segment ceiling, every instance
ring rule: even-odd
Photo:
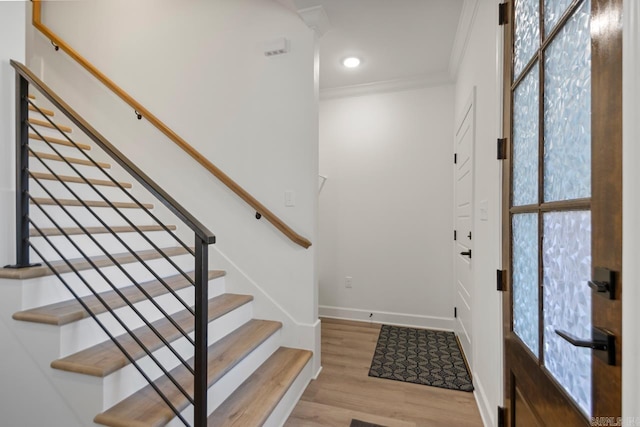
[[[318,6],[322,7],[328,19],[327,32],[320,38],[320,88],[324,91],[348,87],[363,87],[402,82],[420,82],[443,83],[454,79],[462,44],[466,43],[465,19],[464,0],[294,0],[295,6],[300,10]],[[363,61],[357,69],[346,69],[341,62],[347,56],[357,56]]]

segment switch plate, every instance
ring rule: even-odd
[[[352,288],[352,277],[350,276],[346,276],[345,279],[345,287],[348,288]]]
[[[479,202],[479,212],[480,220],[483,221],[488,221],[488,202],[487,200],[483,200]]]
[[[290,190],[286,191],[285,192],[285,206],[288,207],[294,207],[295,205],[295,192]]]

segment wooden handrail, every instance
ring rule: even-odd
[[[96,78],[161,132],[210,172],[232,191],[253,208],[258,213],[295,243],[305,248],[311,247],[312,242],[297,233],[226,174],[206,158],[138,102],[82,56],[41,22],[41,0],[32,0],[33,4],[32,21],[33,26],[37,29],[55,45],[65,52]]]

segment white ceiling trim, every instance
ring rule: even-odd
[[[295,5],[294,0],[275,0],[279,3],[280,3],[287,8],[291,10],[296,11],[297,9]]]
[[[477,12],[478,6],[478,0],[465,0],[463,6],[458,24],[448,68],[449,75],[454,81],[457,77],[458,71],[461,62],[465,54]]]
[[[325,33],[331,29],[331,24],[324,8],[321,5],[297,10],[297,12],[307,26],[315,32],[318,38],[321,38]]]
[[[392,92],[445,85],[450,84],[454,82],[449,73],[443,72],[441,73],[435,73],[409,78],[391,80],[339,87],[332,88],[328,88],[320,90],[320,100],[356,96],[366,95],[374,93]]]

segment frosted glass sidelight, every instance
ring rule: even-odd
[[[591,63],[590,20],[590,1],[585,1],[554,39],[545,52],[544,149],[544,201],[556,201],[591,197]]]
[[[512,171],[513,187],[513,205],[517,206],[538,203],[538,169],[539,107],[539,73],[537,64],[519,84],[514,93],[513,120],[513,167]]]
[[[545,36],[548,35],[566,11],[571,4],[572,4],[573,0],[544,0],[544,30]]]
[[[526,65],[531,59],[536,52],[539,46],[540,29],[539,28],[539,0],[515,0],[515,24],[514,47],[514,81],[520,74]]]
[[[513,301],[513,330],[537,357],[538,356],[539,342],[538,291],[539,287],[538,262],[538,214],[515,214],[512,220],[512,229],[513,275],[512,279],[513,287],[512,297]]]
[[[555,333],[556,329],[564,330],[580,338],[591,338],[591,291],[587,284],[591,271],[591,213],[587,211],[545,213],[543,217],[543,272],[544,362],[545,366],[558,382],[577,403],[587,415],[591,415],[591,350],[573,346]]]

